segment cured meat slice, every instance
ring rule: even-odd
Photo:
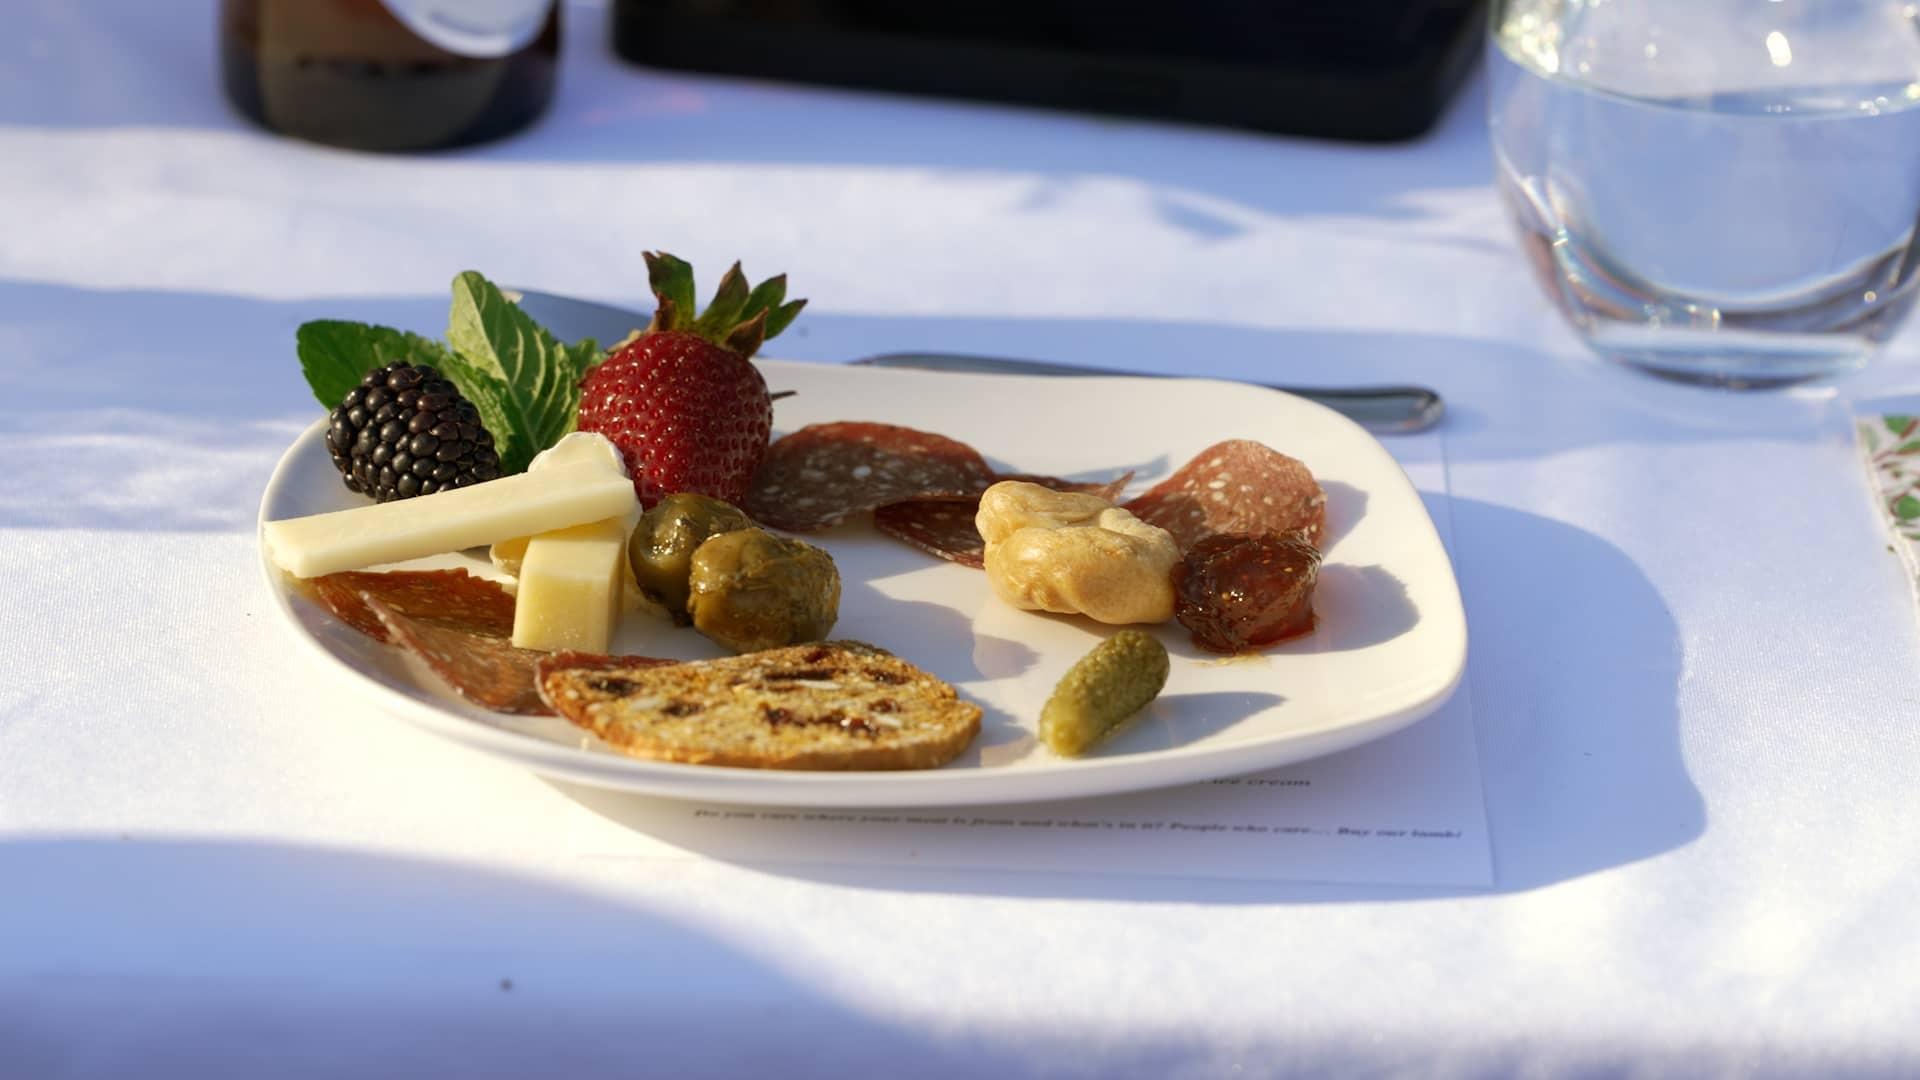
[[[1254,441],[1237,439],[1221,442],[1203,451],[1167,479],[1124,506],[1136,516],[1171,533],[1184,553],[1208,536],[1298,533],[1317,547],[1325,527],[1325,494],[1302,462]]]
[[[508,638],[407,615],[368,591],[360,595],[366,607],[381,621],[391,641],[415,653],[463,698],[488,709],[523,715],[551,715],[551,711],[540,699],[534,681],[536,663],[547,653],[513,647]]]
[[[933,555],[974,568],[982,568],[984,563],[984,542],[975,525],[980,500],[978,495],[910,500],[877,508],[874,521],[879,530]],[[1043,485],[1057,490],[1092,494],[1111,501],[1126,485],[1134,474],[1130,471],[1120,477],[1106,482],[1079,482],[1026,474],[999,474],[994,480],[1017,480]]]
[[[368,636],[412,651],[462,697],[485,708],[523,715],[551,715],[540,698],[534,684],[535,666],[549,654],[511,646],[515,600],[499,583],[455,569],[434,571],[342,572],[297,582],[301,589],[339,618]],[[640,657],[599,658],[628,666],[669,662]]]
[[[543,661],[563,662],[573,667],[602,666],[636,667],[674,662],[645,657],[543,652],[517,648],[511,644],[515,599],[497,582],[454,569],[432,571],[342,572],[296,581],[296,587],[343,621],[376,640],[402,647],[416,654],[460,696],[485,708],[522,715],[552,715],[535,688],[536,667]]]
[[[975,525],[979,502],[978,496],[970,498],[931,499],[912,500],[877,508],[873,522],[879,530],[925,552],[950,561],[978,569],[984,567],[984,542]]]
[[[347,624],[381,642],[391,641],[385,625],[363,598],[369,595],[412,620],[488,636],[510,637],[514,619],[514,598],[498,583],[471,575],[464,569],[374,572],[346,571],[296,581],[301,590]]]
[[[1175,618],[1190,631],[1195,646],[1215,653],[1238,653],[1256,650],[1311,631],[1316,622],[1311,602],[1321,559],[1318,551],[1297,532],[1255,536],[1213,535],[1200,540],[1174,569]]]
[[[938,435],[898,426],[867,422],[840,422],[807,426],[770,444],[742,508],[760,524],[792,531],[810,531],[830,527],[857,513],[893,503],[932,496],[973,496],[994,482],[994,472],[978,452],[963,443]]]
[[[376,616],[395,643],[412,651],[462,697],[485,708],[522,715],[552,715],[552,711],[538,695],[536,677],[545,670],[632,668],[666,665],[677,661],[640,656],[611,656],[573,652],[550,653],[513,647],[508,638],[405,615],[369,592],[361,596],[367,610]]]

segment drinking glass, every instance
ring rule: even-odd
[[[1683,381],[1742,387],[1784,386],[1857,368],[1896,329],[1915,302],[1915,227],[1920,201],[1920,6],[1883,0],[1494,0],[1490,24],[1490,126],[1501,191],[1531,261],[1551,298],[1595,352],[1610,360]]]

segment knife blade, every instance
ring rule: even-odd
[[[1412,384],[1345,388],[1303,387],[1247,382],[1319,403],[1345,415],[1373,433],[1403,434],[1424,431],[1438,423],[1444,415],[1444,400],[1433,390]],[[522,309],[557,336],[570,341],[591,337],[604,344],[614,343],[647,324],[649,316],[617,306],[531,290],[510,290]],[[1173,378],[1181,376],[1020,359],[926,352],[900,352],[849,360],[852,365],[954,372],[1056,376],[1107,376]]]

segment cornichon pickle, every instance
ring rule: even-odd
[[[1085,752],[1128,718],[1141,710],[1160,693],[1169,675],[1170,663],[1165,647],[1153,636],[1140,630],[1121,630],[1095,647],[1066,673],[1041,711],[1039,737],[1054,753],[1074,757]]]
[[[692,493],[680,493],[669,495],[643,514],[629,541],[628,556],[637,584],[648,597],[664,607],[677,625],[689,624],[687,610],[691,561],[695,550],[711,536],[751,527],[752,523],[742,511],[719,499]]]
[[[690,565],[688,610],[695,628],[713,641],[741,653],[824,639],[836,621],[842,581],[828,552],[796,539],[783,538],[754,527],[725,533],[707,539],[695,551]]]

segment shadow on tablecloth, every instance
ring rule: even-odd
[[[423,282],[422,297],[280,301],[192,292],[98,289],[0,279],[0,322],[8,357],[0,362],[0,478],[0,527],[146,532],[253,532],[262,490],[276,458],[324,411],[307,389],[294,354],[294,332],[303,320],[336,316],[442,332],[448,303],[432,282]]]
[[[794,975],[794,969],[640,901],[471,864],[304,845],[242,841],[51,836],[0,842],[0,1074],[14,1076],[601,1076],[886,1076],[912,1061],[918,1076],[1017,1075],[1024,1060],[1068,1060],[1074,1052],[1063,1036],[1009,1033],[997,1042],[910,1021]],[[1150,1069],[1209,1054],[1201,1037],[1143,1036],[1124,1055]]]

